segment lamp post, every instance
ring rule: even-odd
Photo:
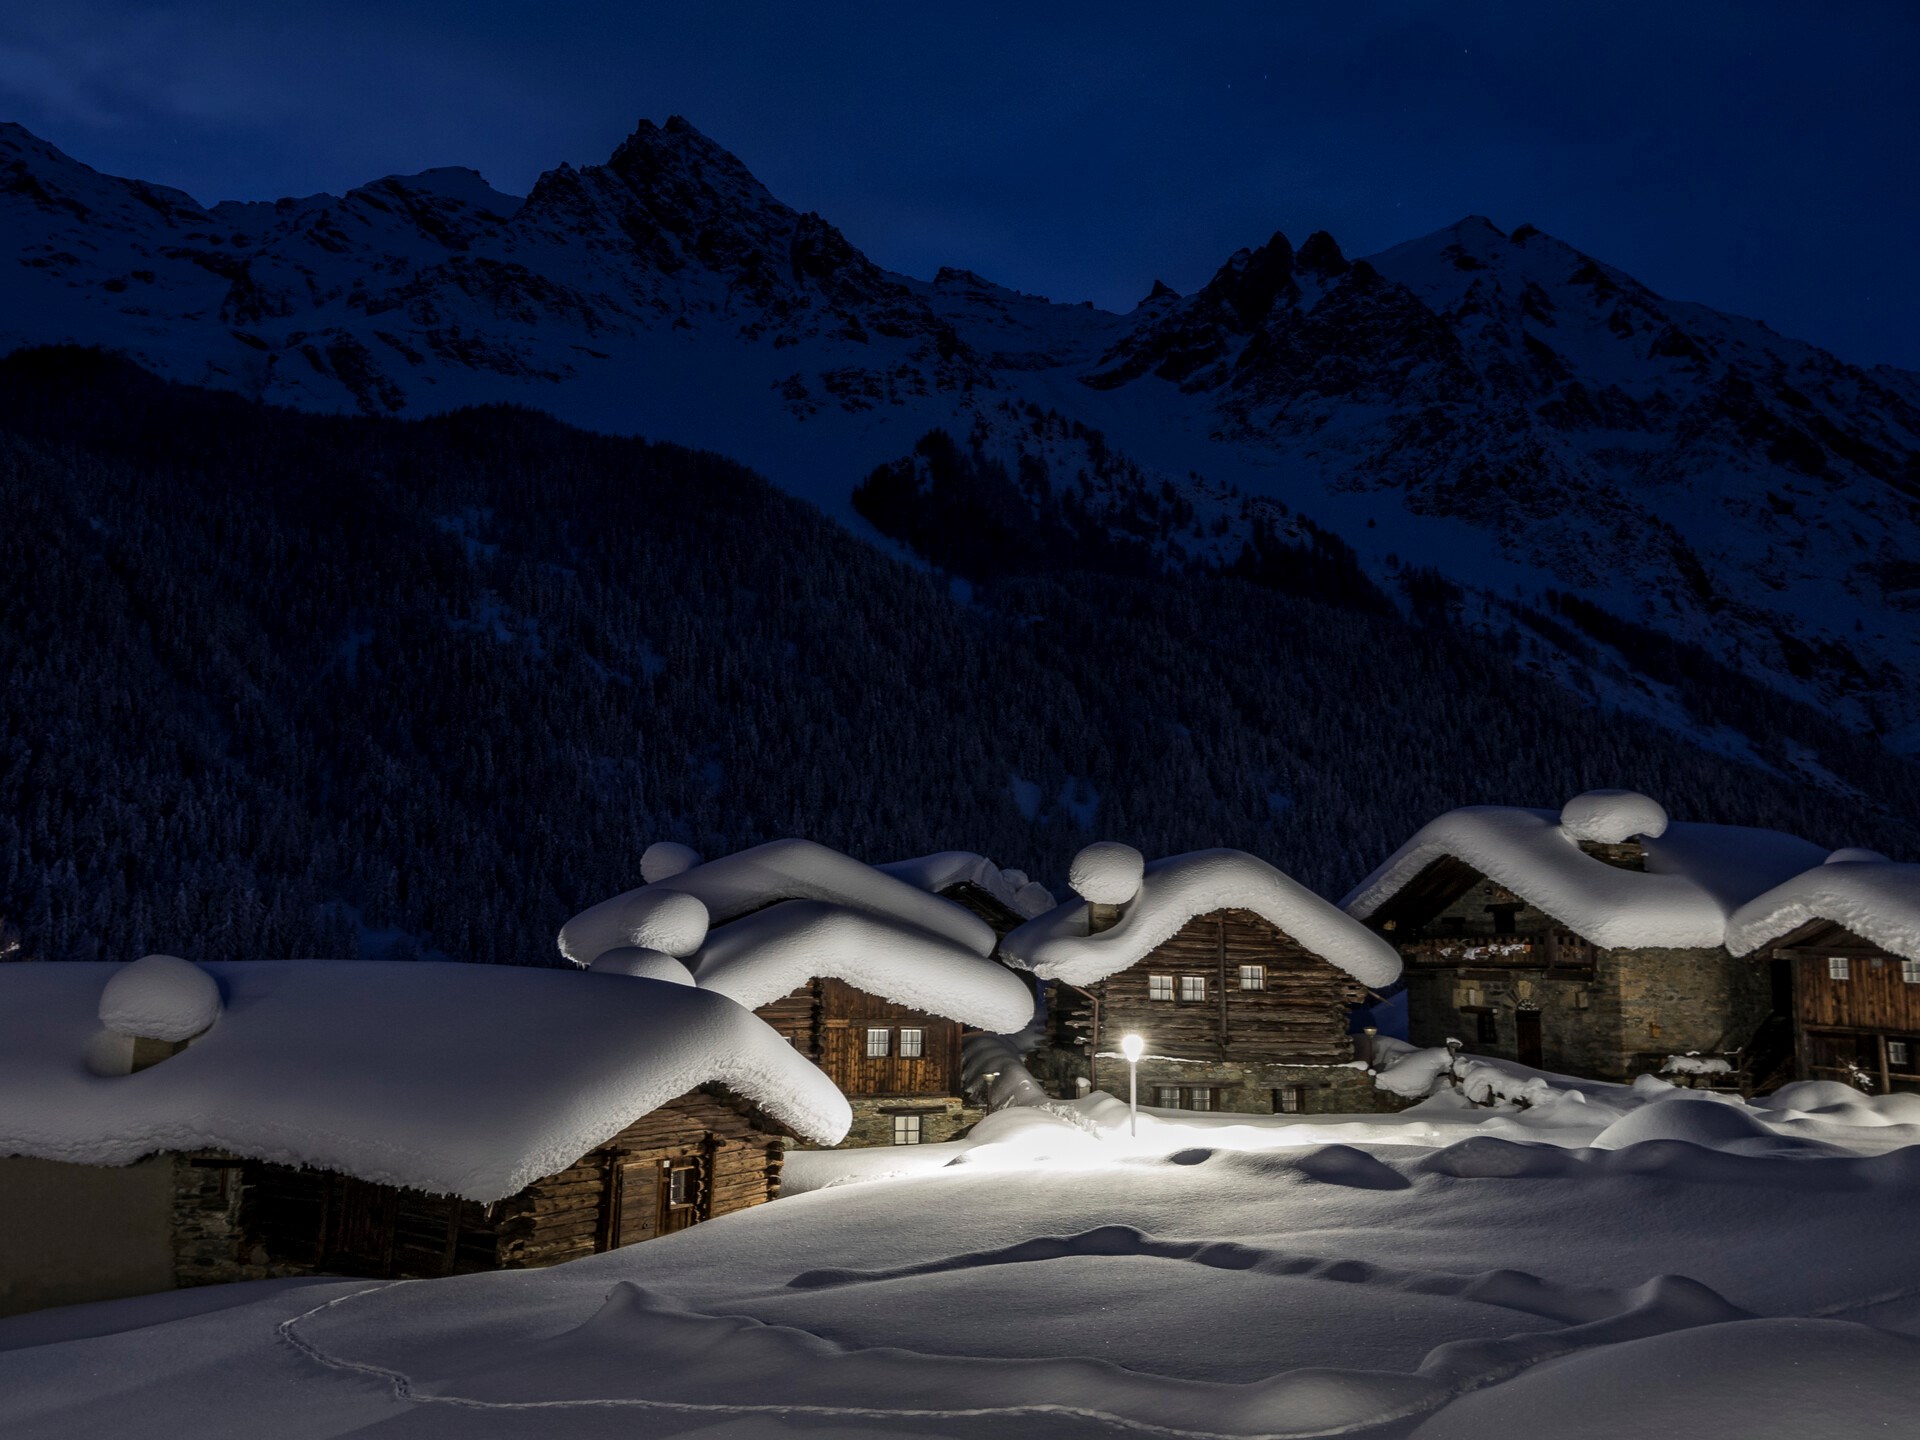
[[[1137,1137],[1137,1065],[1144,1048],[1143,1038],[1136,1033],[1128,1033],[1121,1040],[1121,1050],[1129,1066],[1130,1137]]]

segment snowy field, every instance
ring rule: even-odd
[[[192,1291],[0,1321],[0,1432],[8,1436],[401,1437],[700,1436],[702,1440],[914,1436],[1039,1440],[1103,1435],[1452,1437],[1846,1437],[1920,1434],[1920,1148],[1920,1096],[1865,1100],[1836,1085],[1799,1085],[1755,1106],[1647,1082],[1631,1089],[1495,1069],[1532,1104],[1477,1107],[1451,1092],[1399,1115],[1311,1120],[1143,1113],[1137,1140],[1113,1099],[1004,1111],[952,1146],[793,1155],[789,1199],[633,1248],[547,1270],[403,1283],[315,1280]]]

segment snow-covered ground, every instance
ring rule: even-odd
[[[1398,1115],[1300,1120],[1145,1112],[1130,1139],[1124,1105],[1109,1098],[1004,1111],[948,1147],[793,1155],[791,1198],[629,1249],[547,1270],[418,1282],[271,1282],[57,1311],[0,1322],[0,1431],[9,1436],[413,1436],[988,1437],[1016,1440],[1090,1436],[1610,1436],[1840,1437],[1911,1434],[1920,1406],[1920,1252],[1909,1242],[1920,1171],[1920,1098],[1862,1099],[1835,1085],[1799,1086],[1756,1106],[1644,1081],[1632,1088],[1514,1074],[1538,1103],[1477,1108],[1451,1092]]]

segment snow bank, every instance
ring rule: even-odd
[[[829,902],[917,927],[983,956],[992,953],[997,938],[990,926],[961,907],[869,865],[811,841],[785,838],[712,860],[654,883],[657,887],[694,895],[704,903],[715,926],[723,926],[750,912],[784,900],[799,899]]]
[[[695,896],[659,887],[644,887],[601,902],[567,921],[557,938],[562,955],[584,967],[610,948],[634,946],[653,949],[678,957],[692,955],[704,940],[710,925],[707,909]]]
[[[150,1153],[204,1148],[490,1202],[563,1168],[650,1111],[707,1083],[722,1084],[811,1141],[836,1143],[852,1122],[847,1102],[827,1077],[763,1022],[721,995],[646,980],[538,969],[427,962],[289,961],[211,963],[202,968],[227,996],[223,1018],[189,1048],[139,1073],[110,1078],[89,1074],[84,1064],[104,986],[131,968],[94,963],[0,965],[0,1153],[107,1166],[125,1164]]]
[[[190,1040],[208,1029],[221,1014],[222,1002],[218,985],[206,971],[182,958],[154,953],[117,968],[100,991],[98,1019],[105,1028],[121,1036],[175,1042]]]
[[[874,868],[916,888],[936,895],[961,884],[972,884],[985,891],[1022,918],[1030,918],[1051,908],[1055,902],[1051,892],[1018,870],[1005,870],[990,860],[974,852],[953,850],[880,865]]]
[[[660,841],[652,844],[642,853],[641,872],[643,881],[650,884],[678,875],[700,864],[703,858],[690,847],[674,841]]]
[[[1817,865],[1746,902],[1734,913],[1728,926],[1727,945],[1734,954],[1745,954],[1778,940],[1815,919],[1834,923],[1876,946],[1907,959],[1920,960],[1920,865],[1877,861],[1839,860]]]
[[[1253,910],[1299,943],[1374,989],[1390,985],[1402,967],[1396,950],[1357,921],[1258,858],[1237,850],[1215,849],[1162,859],[1145,866],[1136,894],[1114,927],[1089,936],[1086,900],[1062,905],[1012,931],[1002,944],[1003,954],[1041,977],[1078,985],[1092,984],[1138,962],[1195,917],[1228,907]]]
[[[1360,920],[1370,916],[1435,861],[1451,856],[1511,891],[1589,941],[1603,947],[1712,947],[1723,943],[1732,911],[1759,893],[1822,861],[1824,850],[1780,831],[1677,822],[1644,841],[1647,871],[1627,871],[1584,853],[1553,811],[1512,807],[1467,807],[1446,813],[1426,825],[1345,898],[1342,908]]]
[[[1069,884],[1077,895],[1091,903],[1118,905],[1129,903],[1139,891],[1143,879],[1144,860],[1139,851],[1119,842],[1096,842],[1085,847],[1076,855],[1070,867]]]
[[[1859,861],[1878,862],[1889,862],[1890,858],[1880,852],[1862,847],[1843,847],[1833,851],[1824,862],[1828,864]]]
[[[667,983],[691,986],[696,983],[691,972],[683,961],[663,951],[639,946],[622,946],[604,952],[595,958],[587,968],[595,973],[616,974],[663,981]]]
[[[1677,1140],[1716,1150],[1750,1141],[1774,1142],[1779,1138],[1753,1110],[1736,1100],[1719,1098],[1690,1091],[1676,1091],[1641,1105],[1611,1123],[1589,1142],[1595,1149],[1614,1149],[1654,1140]]]
[[[869,994],[992,1033],[1019,1032],[1033,1020],[1034,999],[1026,984],[1008,970],[967,947],[900,920],[817,900],[788,900],[746,916],[714,931],[692,965],[700,987],[718,992],[750,1010],[782,997],[817,978],[835,978]]]
[[[1636,836],[1655,838],[1665,833],[1669,819],[1663,807],[1644,794],[1625,790],[1594,790],[1575,797],[1563,807],[1560,818],[1562,827],[1573,840],[1617,844]]]

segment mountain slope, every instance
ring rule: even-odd
[[[469,170],[389,178],[343,196],[205,208],[180,193],[98,174],[15,126],[0,126],[0,213],[16,264],[0,270],[0,347],[70,340],[119,348],[163,374],[313,409],[430,415],[465,403],[518,400],[588,427],[722,449],[848,520],[853,485],[940,428],[1015,470],[1039,454],[1057,491],[1105,464],[1084,443],[1035,433],[1036,411],[1126,459],[1152,503],[1130,515],[1104,501],[1111,523],[1145,535],[1175,513],[1199,519],[1204,535],[1163,536],[1165,555],[1230,557],[1282,508],[1346,542],[1377,586],[1400,596],[1407,571],[1447,577],[1472,624],[1546,643],[1527,619],[1564,595],[1686,644],[1905,752],[1920,740],[1920,376],[1852,366],[1755,323],[1671,300],[1528,226],[1507,235],[1478,218],[1361,261],[1323,234],[1239,252],[1191,297],[1159,287],[1127,317],[1017,294],[959,269],[922,281],[885,273],[822,218],[784,206],[724,149],[678,119],[640,126],[603,165],[549,171],[523,201],[494,192]],[[1619,651],[1596,662],[1558,646],[1540,664],[1576,689],[1720,744],[1706,719],[1667,702]]]

